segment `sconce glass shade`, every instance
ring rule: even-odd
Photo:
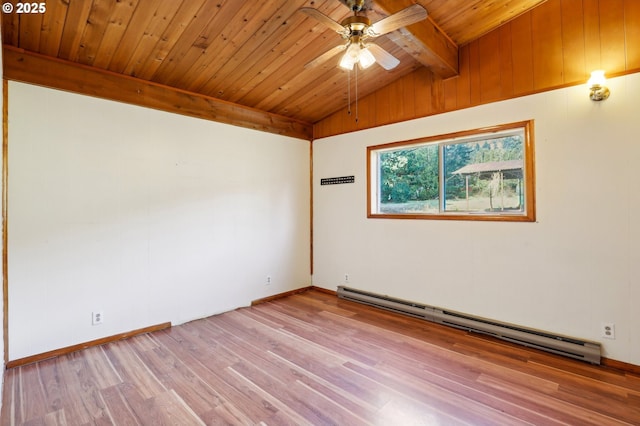
[[[596,70],[591,73],[591,76],[587,84],[589,88],[590,92],[589,96],[591,100],[595,101],[599,101],[607,99],[609,97],[610,93],[609,89],[605,85],[606,79],[603,70]]]
[[[588,82],[589,87],[591,87],[595,85],[599,86],[603,86],[606,81],[605,74],[604,76],[605,72],[604,70],[596,70],[592,71],[591,76]]]

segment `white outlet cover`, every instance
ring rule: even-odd
[[[615,339],[615,324],[611,323],[602,323],[601,325],[601,329],[602,337],[604,338],[611,339]]]
[[[98,325],[102,324],[104,320],[104,316],[102,311],[94,311],[96,312],[92,312],[92,325]]]

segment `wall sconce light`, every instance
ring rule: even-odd
[[[596,101],[601,101],[606,99],[609,97],[610,93],[609,89],[604,85],[606,81],[603,70],[596,70],[591,72],[591,76],[587,84],[590,91],[589,96],[591,100]]]

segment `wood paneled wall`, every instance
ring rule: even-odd
[[[604,69],[608,77],[640,71],[640,0],[550,0],[459,49],[459,76],[442,81],[426,69],[420,69],[358,101],[359,121],[348,114],[346,108],[314,124],[314,139],[451,111],[572,85],[584,84],[593,69]]]

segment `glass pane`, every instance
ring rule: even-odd
[[[388,214],[439,213],[439,168],[438,145],[422,145],[397,150],[381,152],[378,157],[380,190],[378,212]]]
[[[513,212],[520,213],[524,211],[524,190],[523,179],[524,137],[522,133],[498,138],[478,140],[471,142],[444,145],[444,211],[449,212],[494,213],[498,212],[505,213]]]

